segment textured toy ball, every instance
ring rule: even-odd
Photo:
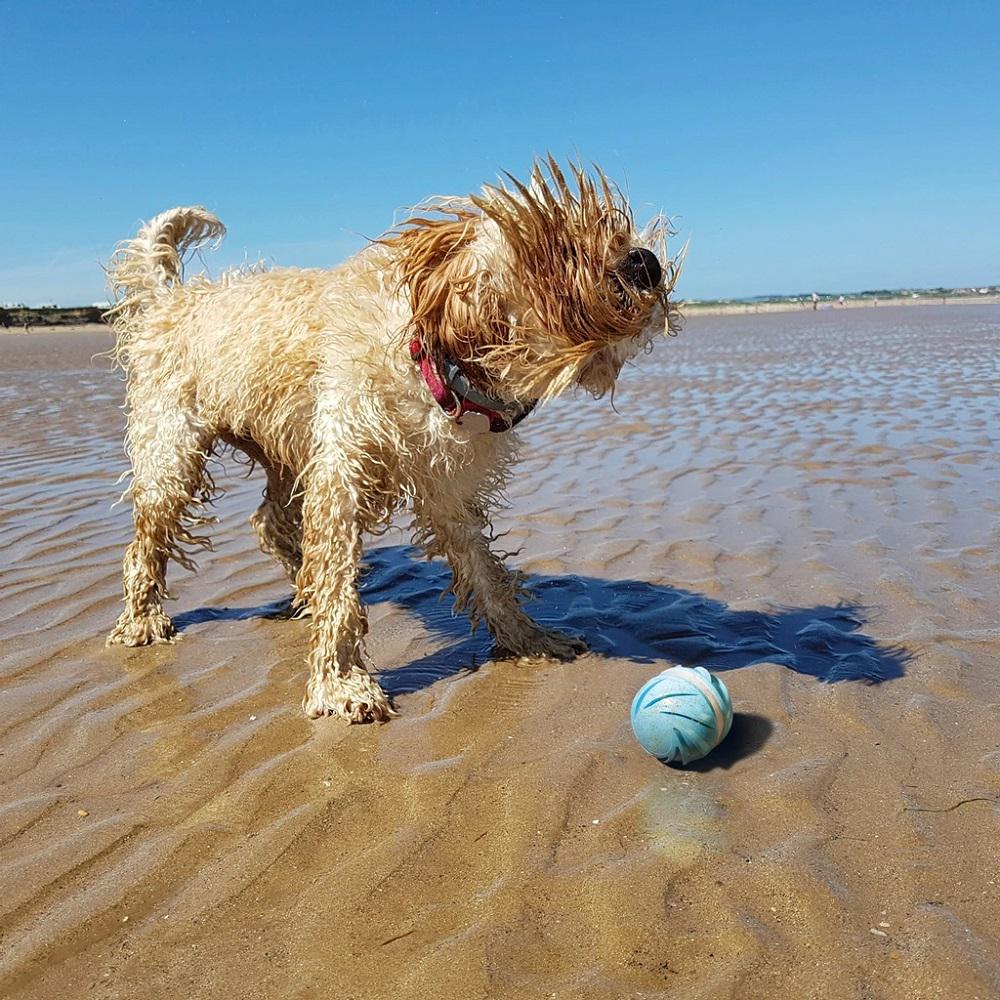
[[[664,763],[678,762],[685,764],[703,757],[718,745],[729,732],[733,717],[731,699],[725,686],[720,679],[701,667],[692,668],[674,666],[657,675],[640,688],[633,699],[630,715],[633,732],[643,749]]]

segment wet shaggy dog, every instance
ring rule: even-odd
[[[522,580],[491,548],[490,514],[498,508],[517,446],[513,427],[537,404],[578,385],[598,397],[612,389],[623,364],[677,324],[670,298],[678,268],[665,255],[666,225],[660,217],[639,233],[625,198],[600,172],[562,171],[553,160],[535,166],[526,185],[511,177],[471,197],[436,200],[334,270],[252,269],[182,281],[184,255],[223,236],[223,224],[201,207],[162,212],[119,248],[107,268],[116,300],[108,315],[117,333],[117,358],[127,375],[128,440],[135,535],[124,556],[124,609],[107,641],[132,646],[172,640],[175,628],[162,607],[168,559],[192,569],[191,550],[208,542],[196,533],[213,492],[205,461],[217,447],[238,448],[267,471],[265,499],[252,518],[262,550],[282,562],[294,585],[296,605],[311,615],[309,676],[303,707],[310,716],[334,715],[353,722],[387,719],[395,710],[366,667],[363,645],[368,623],[356,586],[364,533],[379,530],[406,504],[412,509],[415,539],[429,555],[448,558],[456,604],[489,628],[500,649],[511,656],[568,658],[584,648],[579,640],[540,626],[522,609]]]

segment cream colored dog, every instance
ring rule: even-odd
[[[366,667],[362,646],[368,623],[356,587],[363,533],[381,528],[406,503],[413,508],[415,538],[430,556],[448,557],[457,607],[468,609],[473,625],[484,620],[501,649],[514,656],[567,658],[585,648],[579,640],[541,627],[521,609],[522,581],[491,549],[490,512],[497,509],[517,445],[511,428],[537,404],[577,384],[597,396],[611,390],[624,363],[676,324],[670,298],[678,268],[665,255],[666,226],[660,218],[639,234],[625,199],[603,177],[574,169],[571,184],[551,158],[524,185],[513,178],[467,198],[439,200],[334,270],[258,269],[181,282],[184,254],[225,234],[223,224],[202,208],[176,208],[156,217],[118,249],[108,269],[117,302],[108,314],[118,335],[117,356],[128,377],[127,451],[131,459],[135,536],[124,557],[124,609],[108,641],[132,646],[171,640],[175,629],[162,607],[168,557],[191,569],[190,548],[209,543],[193,533],[213,492],[205,459],[223,444],[241,450],[267,471],[265,500],[252,518],[262,549],[280,560],[294,583],[296,604],[311,613],[310,673],[303,705],[309,716],[335,715],[353,722],[387,719],[395,710]]]

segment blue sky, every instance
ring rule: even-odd
[[[598,163],[626,189],[640,218],[662,208],[692,244],[680,291],[687,298],[1000,281],[1000,3],[904,3],[411,3],[61,3],[0,0],[0,301],[89,303],[105,296],[99,262],[144,219],[174,204],[205,203],[231,230],[212,267],[261,256],[285,264],[329,267],[390,225],[395,211],[431,195],[473,191],[505,169],[524,174],[537,153]]]

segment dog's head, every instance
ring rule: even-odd
[[[625,198],[599,171],[595,178],[575,167],[572,185],[550,157],[545,172],[536,164],[527,185],[508,175],[506,184],[485,187],[481,195],[432,203],[433,214],[417,214],[383,242],[398,251],[401,280],[408,292],[412,316],[407,334],[420,340],[425,349],[468,366],[494,392],[511,399],[549,398],[576,384],[599,396],[611,389],[624,363],[650,344],[656,336],[676,328],[679,316],[669,299],[679,268],[666,255],[667,224],[660,217],[639,233]]]

